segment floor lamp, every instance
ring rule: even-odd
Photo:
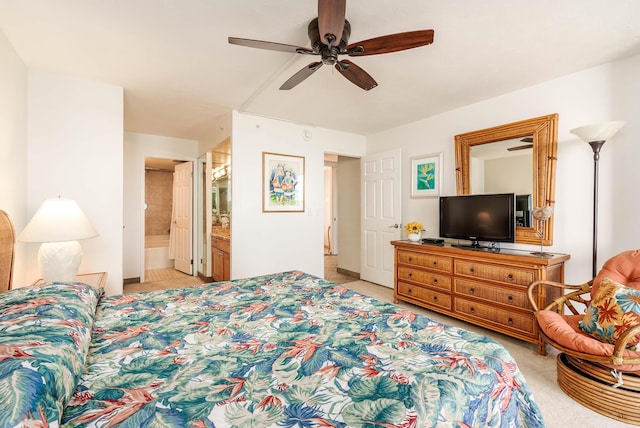
[[[593,199],[593,240],[592,269],[592,277],[595,278],[597,271],[597,244],[598,202],[598,169],[599,155],[602,145],[627,123],[623,121],[612,121],[607,122],[583,126],[571,130],[570,132],[588,143],[592,148],[594,155],[594,176]]]

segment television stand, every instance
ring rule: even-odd
[[[428,245],[406,241],[392,241],[395,253],[394,302],[401,300],[475,324],[537,345],[539,354],[545,355],[544,339],[539,334],[535,317],[527,296],[527,289],[530,283],[536,280],[549,280],[564,283],[564,264],[571,256],[555,253],[549,258],[536,257],[528,251],[503,248],[499,251],[488,248],[458,247],[450,244]],[[560,295],[562,291],[547,287],[538,287],[535,297],[539,307],[544,307]]]

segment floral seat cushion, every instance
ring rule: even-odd
[[[583,319],[578,323],[581,330],[597,339],[614,345],[621,335],[629,328],[640,324],[640,291],[614,281],[606,277],[600,284],[598,290],[589,305]],[[640,334],[628,341],[628,346],[636,346],[640,338]]]

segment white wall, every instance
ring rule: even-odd
[[[626,120],[629,124],[602,148],[600,167],[600,229],[598,245],[598,265],[622,250],[640,247],[640,229],[634,225],[640,206],[637,188],[640,173],[637,166],[640,159],[640,132],[637,120],[640,115],[638,100],[640,96],[640,56],[607,64],[471,105],[373,135],[368,138],[367,151],[371,153],[393,147],[401,146],[404,159],[403,170],[407,171],[411,156],[442,151],[444,155],[443,195],[455,195],[455,174],[454,135],[552,113],[559,113],[558,149],[554,239],[552,251],[570,253],[571,259],[566,266],[566,281],[579,283],[591,278],[591,252],[593,169],[593,154],[590,147],[568,132],[573,128],[591,123],[612,120]],[[438,199],[410,199],[409,194],[409,174],[403,178],[403,221],[422,221],[426,228],[428,236],[438,236]],[[514,245],[518,248],[534,248],[526,245]]]
[[[198,154],[201,155],[212,150],[215,147],[226,139],[231,138],[232,126],[232,112],[228,112],[217,117],[211,120],[210,124],[209,132],[202,136],[198,141],[199,145]]]
[[[613,102],[613,111],[612,118],[626,120],[627,124],[610,143],[606,143],[602,150],[601,159],[605,158],[612,166],[607,170],[611,177],[608,181],[602,180],[600,190],[600,224],[610,225],[608,229],[601,228],[599,239],[603,239],[602,235],[610,234],[610,239],[603,241],[602,254],[600,260],[604,261],[606,256],[628,249],[640,248],[640,230],[638,226],[640,207],[640,191],[638,187],[640,179],[640,77],[640,55],[615,63],[610,77],[614,83],[612,96]],[[603,194],[610,195],[609,202],[603,199]],[[611,208],[607,210],[607,202]]]
[[[8,214],[13,224],[17,234],[26,226],[27,218],[27,69],[2,32],[0,32],[0,204],[0,209]],[[21,246],[16,246],[16,259],[14,264],[13,283],[19,285],[26,283],[26,268],[24,256],[25,252]]]
[[[124,247],[123,271],[125,279],[142,277],[144,257],[144,229],[143,225],[144,207],[144,166],[146,157],[164,158],[188,161],[195,161],[198,155],[198,142],[194,140],[182,139],[145,134],[125,132],[124,137]]]
[[[105,291],[110,294],[122,292],[123,164],[123,88],[34,69],[29,69],[28,76],[28,168],[27,174],[28,218],[32,216],[45,199],[60,196],[74,199],[86,214],[100,235],[96,238],[81,241],[84,254],[79,272],[107,271],[108,275]],[[40,276],[36,260],[38,244],[17,244],[27,246],[27,277],[31,282]]]
[[[231,225],[231,278],[239,278],[297,269],[319,276],[324,276],[323,235],[323,203],[324,195],[323,184],[324,152],[360,157],[365,153],[365,137],[321,128],[316,128],[234,112],[232,144],[233,203]],[[262,152],[271,152],[305,157],[305,212],[262,213]],[[304,129],[312,133],[311,138],[307,140],[303,137]]]

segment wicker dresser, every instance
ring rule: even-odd
[[[537,344],[539,353],[545,354],[544,343],[540,337],[532,309],[527,298],[527,287],[534,280],[545,279],[564,282],[564,264],[571,256],[564,254],[554,254],[549,259],[531,255],[529,251],[511,250],[489,251],[455,247],[446,244],[440,245],[423,244],[406,241],[392,241],[395,248],[394,302],[402,300],[496,331]],[[559,291],[554,291],[539,287],[537,298],[539,307],[543,307],[559,295]]]

